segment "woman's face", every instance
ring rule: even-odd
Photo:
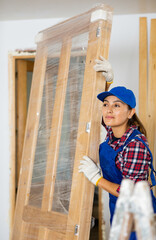
[[[113,96],[109,96],[104,99],[103,107],[102,111],[103,115],[103,120],[106,125],[112,127],[125,127],[126,130],[127,126],[128,121],[133,115],[135,111],[135,109],[131,109],[131,111],[128,107],[128,105],[123,102],[118,98],[117,97],[112,95]]]

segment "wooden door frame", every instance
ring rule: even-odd
[[[9,181],[10,185],[9,196],[10,201],[9,208],[9,214],[10,238],[12,237],[11,236],[13,225],[15,207],[16,195],[16,180],[15,182],[16,176],[16,110],[15,106],[16,102],[15,100],[16,96],[15,89],[16,91],[15,85],[16,77],[16,70],[15,68],[16,64],[16,60],[21,59],[34,59],[36,55],[36,53],[35,52],[30,54],[31,53],[26,52],[18,53],[20,52],[16,52],[12,53],[8,53],[8,79],[9,105],[9,109],[8,107],[9,113],[9,131],[10,141],[9,145],[10,153],[10,158],[9,162],[10,170],[10,174]]]
[[[73,217],[67,220],[72,219],[72,232],[66,229],[70,236],[66,236],[66,239],[70,239],[73,234],[75,235],[74,239],[78,236],[78,239],[82,239],[83,232],[86,232],[87,237],[84,238],[87,239],[90,231],[90,221],[87,222],[87,232],[83,223],[86,216],[90,219],[91,213],[91,207],[93,199],[93,185],[87,181],[87,179],[77,174],[77,167],[79,163],[79,159],[87,152],[94,159],[96,159],[97,150],[91,148],[91,142],[98,142],[99,136],[95,134],[95,132],[100,134],[100,120],[99,120],[99,125],[94,133],[95,121],[93,123],[93,127],[90,132],[90,138],[86,130],[86,123],[90,122],[97,111],[97,102],[95,106],[93,104],[93,100],[95,97],[104,86],[103,78],[100,73],[96,73],[93,69],[94,61],[99,55],[106,55],[103,57],[108,57],[109,36],[107,33],[107,39],[104,46],[102,40],[106,33],[111,29],[109,25],[105,26],[106,19],[105,18],[100,21],[99,18],[94,19],[87,16],[87,19],[85,16],[85,25],[82,17],[80,19],[74,18],[73,21],[78,21],[79,24],[75,31],[75,24],[68,23],[69,26],[65,28],[69,30],[66,34],[72,38],[80,34],[86,33],[86,25],[89,24],[88,30],[91,37],[89,39],[90,42],[89,47],[90,51],[86,58],[86,66],[84,76],[86,78],[84,89],[88,91],[88,95],[83,91],[81,103],[86,103],[86,96],[91,97],[90,105],[91,111],[87,112],[88,106],[81,109],[80,114],[82,125],[80,123],[78,130],[79,134],[77,138],[77,142],[81,140],[83,147],[80,154],[78,148],[76,148],[75,158],[73,175],[80,179],[81,177],[82,187],[83,187],[81,202],[78,203],[78,200],[81,196],[77,199],[78,191],[75,194],[74,186],[75,182],[72,182],[73,191],[70,200],[74,205],[69,209],[69,215]],[[64,24],[57,25],[57,34],[54,34],[56,27],[49,29],[47,34],[46,30],[40,33],[39,33],[37,42],[38,48],[42,48],[45,52],[43,55],[38,51],[35,61],[34,75],[31,96],[32,106],[31,103],[28,113],[28,117],[26,131],[30,133],[25,135],[24,148],[22,160],[23,164],[27,163],[27,159],[32,159],[32,160],[27,167],[26,171],[21,175],[20,182],[21,186],[25,186],[18,194],[18,204],[21,204],[17,208],[16,214],[18,217],[15,221],[13,235],[13,239],[16,239],[16,236],[20,237],[20,233],[24,232],[24,227],[31,227],[31,225],[26,225],[27,221],[22,222],[23,214],[23,208],[28,204],[33,162],[34,160],[34,151],[36,142],[37,130],[39,120],[41,101],[41,97],[43,86],[43,76],[45,72],[45,62],[43,58],[44,56],[46,61],[46,50],[43,47],[43,42],[47,42],[49,39],[55,43],[64,38],[64,33],[62,29],[67,22],[62,23]],[[89,203],[86,204],[85,190],[89,185],[91,190],[88,197]],[[82,227],[80,229],[78,234],[74,230],[75,226],[80,226],[80,222]],[[76,212],[73,216],[72,212],[79,205],[80,212]],[[83,206],[87,206],[87,214],[82,212]],[[28,155],[27,154],[29,148],[32,147],[32,149]],[[39,72],[37,66],[42,66]],[[92,79],[93,84],[88,85]],[[91,30],[93,27],[93,34],[91,35]],[[83,133],[83,139],[79,139],[82,137],[81,132]],[[32,101],[33,97],[37,101]],[[33,123],[31,120],[33,115]],[[74,200],[76,197],[76,205]],[[100,119],[97,114],[97,119]],[[39,89],[37,92],[37,85]],[[91,46],[92,41],[94,44]],[[100,34],[98,33],[100,28]],[[30,166],[30,172],[28,172]],[[88,210],[88,204],[90,208]],[[69,222],[67,226],[71,223]]]

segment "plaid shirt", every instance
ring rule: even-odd
[[[149,172],[149,167],[151,163],[151,159],[150,154],[148,150],[144,144],[140,141],[135,139],[132,139],[123,149],[122,151],[117,154],[115,161],[116,166],[121,172],[124,180],[126,178],[133,180],[135,182],[143,180],[148,180]],[[115,150],[117,150],[120,146],[124,145],[126,141],[128,138],[137,127],[135,126],[131,126],[120,139],[115,139],[117,140],[113,141],[114,136],[111,127],[105,126],[106,130],[108,131],[107,134],[107,139],[109,136],[109,140],[108,144]],[[148,143],[146,137],[141,133],[136,136],[140,138],[148,145]],[[120,188],[120,186],[117,190],[118,193]]]

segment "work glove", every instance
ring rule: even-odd
[[[80,172],[84,173],[85,177],[87,177],[89,181],[90,181],[95,185],[97,186],[98,183],[101,178],[102,178],[101,173],[101,168],[94,162],[89,158],[90,157],[85,156],[84,155],[83,160],[80,161],[79,172],[82,173]]]
[[[102,72],[102,74],[105,78],[107,82],[111,84],[113,82],[114,76],[114,75],[111,65],[104,57],[100,56],[100,60],[98,59],[95,60],[96,64],[94,67],[94,70],[98,72]]]

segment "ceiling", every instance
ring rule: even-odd
[[[93,0],[55,0],[0,0],[0,21],[11,20],[37,19],[44,18],[68,18],[86,11],[93,7],[98,3],[103,3],[111,6],[114,10],[114,15],[121,14],[133,14],[152,13],[156,13],[156,0],[103,0],[99,1]]]

